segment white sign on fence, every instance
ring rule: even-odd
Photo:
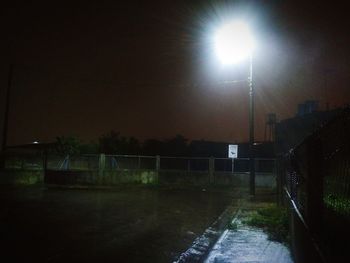
[[[228,158],[237,158],[238,156],[238,145],[231,145],[231,143],[228,147]]]

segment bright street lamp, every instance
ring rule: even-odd
[[[250,185],[250,194],[255,196],[255,166],[253,146],[254,146],[254,98],[253,77],[252,59],[254,47],[254,40],[248,26],[241,21],[234,21],[223,25],[220,29],[218,29],[214,37],[214,46],[216,54],[222,63],[226,65],[230,65],[235,64],[249,57],[250,64],[248,81],[249,85],[249,155]]]

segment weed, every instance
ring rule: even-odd
[[[228,226],[228,229],[231,230],[237,230],[238,229],[238,225],[237,222],[233,221],[231,221]]]
[[[274,240],[276,241],[288,243],[289,237],[289,223],[287,209],[274,205],[266,208],[259,209],[255,212],[250,214],[244,221],[247,225],[263,228],[267,232],[270,240]]]

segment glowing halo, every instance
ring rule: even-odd
[[[216,31],[214,38],[214,46],[215,52],[221,62],[226,65],[235,64],[243,60],[251,55],[254,49],[254,40],[251,34],[248,26],[244,23],[240,21],[233,21],[224,25]]]

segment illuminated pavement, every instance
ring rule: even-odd
[[[226,230],[214,246],[205,261],[205,263],[249,263],[292,263],[293,261],[291,258],[290,253],[287,247],[280,243],[268,240],[267,235],[262,230],[246,226],[237,221],[238,226],[237,230]]]
[[[197,238],[189,249],[181,255],[176,263],[195,262],[216,263],[293,263],[290,253],[287,247],[280,243],[268,240],[267,235],[262,230],[246,226],[238,222],[238,226],[237,230],[230,230],[226,229],[221,235],[218,240],[209,252],[209,254],[205,260],[205,257],[211,244],[212,239],[216,237],[219,233],[211,228],[208,228],[203,235]]]
[[[196,239],[188,250],[184,252],[178,260],[177,263],[194,262],[217,263],[293,263],[289,249],[284,245],[278,242],[268,240],[268,235],[261,229],[248,226],[242,223],[245,217],[240,208],[237,207],[234,218],[231,225],[236,226],[234,230],[228,229],[218,230],[211,227],[206,230],[203,235]],[[245,211],[254,210],[257,208],[252,208],[252,203],[243,202],[240,206],[246,207]],[[212,239],[218,240],[213,245]],[[259,201],[255,205],[259,206]]]

